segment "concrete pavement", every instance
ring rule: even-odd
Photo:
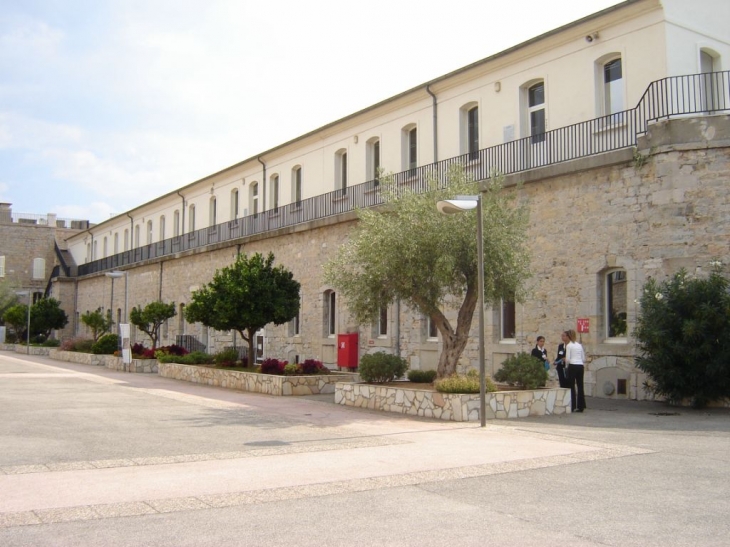
[[[149,375],[137,375],[1,352],[0,359],[0,545],[343,545],[442,545],[445,541],[469,545],[728,545],[730,414],[727,410],[696,411],[649,403],[591,400],[586,414],[491,422],[486,427],[403,417],[333,405],[322,398],[276,398],[178,382]]]

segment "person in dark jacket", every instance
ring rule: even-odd
[[[537,336],[536,347],[532,349],[531,355],[536,358],[543,362],[546,370],[549,370],[550,365],[549,360],[547,356],[547,351],[544,346],[545,342],[545,336]]]
[[[562,343],[558,347],[556,359],[554,363],[556,367],[560,388],[570,388],[566,373],[566,368],[565,359],[567,343],[569,342],[569,337],[565,331],[561,333]]]

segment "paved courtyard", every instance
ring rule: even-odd
[[[653,403],[589,399],[586,414],[490,422],[485,430],[473,424],[439,422],[336,406],[324,397],[280,398],[183,383],[150,375],[136,375],[2,352],[0,361],[0,546],[67,546],[410,545],[639,546],[730,545],[730,412],[724,408],[698,411]]]

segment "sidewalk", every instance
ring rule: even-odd
[[[499,501],[518,504],[532,496],[529,477],[534,475],[545,490],[561,489],[562,479],[585,467],[580,475],[612,485],[617,472],[630,476],[664,451],[701,462],[714,478],[714,488],[727,486],[730,413],[725,409],[702,411],[676,409],[653,403],[591,399],[584,414],[489,422],[487,427],[386,414],[334,405],[321,396],[302,398],[278,398],[180,382],[149,375],[119,373],[100,368],[0,353],[0,407],[6,410],[0,429],[0,544],[7,545],[31,532],[40,538],[59,523],[102,530],[105,522],[154,518],[197,520],[227,518],[215,511],[260,507],[262,522],[273,518],[274,505],[293,503],[326,503],[325,499],[368,497],[376,492],[388,499],[403,489],[417,488],[407,511],[417,510],[433,492],[459,490],[458,498],[509,479],[516,486]],[[678,478],[689,469],[660,470],[650,463],[644,471],[648,498],[658,480],[656,473],[670,473],[681,487],[692,477]],[[324,520],[315,518],[305,526],[321,532]],[[478,502],[495,509],[489,496]],[[605,526],[622,526],[609,516]]]

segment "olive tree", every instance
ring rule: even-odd
[[[87,312],[81,315],[80,321],[90,329],[92,333],[92,337],[95,343],[104,334],[110,331],[113,324],[110,314],[105,314],[100,307],[96,310],[91,312]]]
[[[325,280],[342,293],[353,316],[362,324],[372,322],[381,308],[398,299],[430,318],[440,333],[443,343],[437,371],[439,379],[453,374],[468,341],[470,329],[478,301],[477,220],[475,212],[445,216],[437,212],[436,201],[478,193],[478,185],[457,166],[449,171],[445,184],[430,179],[424,192],[410,191],[396,185],[387,177],[380,186],[385,206],[359,210],[359,222],[350,238],[325,266]],[[499,177],[492,177],[482,183],[481,193],[484,227],[485,302],[499,303],[500,299],[523,301],[524,283],[529,276],[529,256],[526,243],[528,216],[527,206],[516,203],[515,193],[505,190]],[[449,308],[457,311],[455,324],[446,316]]]

